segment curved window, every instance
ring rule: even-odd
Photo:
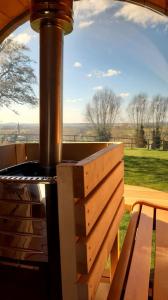
[[[74,30],[70,35],[65,36],[64,59],[64,95],[63,99],[64,107],[64,120],[65,126],[64,135],[71,134],[84,134],[94,135],[92,128],[83,129],[84,125],[81,125],[80,129],[76,131],[77,125],[72,131],[72,125],[68,128],[67,123],[87,123],[88,120],[86,112],[87,104],[91,102],[94,95],[99,94],[106,89],[111,90],[116,96],[120,98],[120,109],[116,115],[115,122],[119,128],[124,123],[136,123],[137,121],[128,108],[129,104],[134,98],[139,96],[146,97],[149,103],[157,96],[161,97],[165,99],[168,95],[168,18],[160,15],[136,5],[118,2],[93,0],[89,2],[86,0],[74,3]],[[0,117],[0,127],[12,128],[5,123],[15,123],[15,128],[12,132],[20,135],[20,141],[24,132],[24,127],[23,123],[29,123],[38,124],[39,120],[39,114],[38,107],[33,107],[27,104],[23,105],[12,103],[8,106],[1,102]],[[38,74],[39,66],[38,35],[30,29],[29,23],[26,23],[14,32],[9,38],[30,48],[30,51],[26,51],[27,55],[31,58],[31,65],[37,78],[37,84],[34,83],[32,87],[35,94],[38,98]],[[130,129],[123,133],[114,128],[113,136],[118,135],[130,135]],[[4,62],[3,53],[1,50],[0,56],[1,64]],[[155,116],[149,115],[151,124],[153,124]],[[38,133],[38,126],[34,125],[36,133]],[[162,124],[168,122],[165,116]],[[151,134],[151,130],[147,130],[147,134]]]

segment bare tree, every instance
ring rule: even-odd
[[[128,114],[131,121],[134,125],[136,129],[136,134],[135,134],[137,142],[137,147],[144,147],[146,144],[144,128],[145,124],[147,124],[149,119],[149,104],[147,95],[145,93],[141,93],[137,95],[136,95],[129,104],[127,108]]]
[[[106,88],[104,89],[96,92],[93,97],[90,103],[87,104],[86,109],[86,118],[94,127],[99,140],[106,140],[106,141],[110,140],[111,136],[111,131],[117,116],[119,112],[121,101],[121,97],[115,95],[111,89]]]
[[[27,103],[33,105],[37,105],[38,101],[34,91],[33,85],[37,83],[36,77],[33,70],[32,65],[33,62],[27,54],[26,52],[30,49],[26,47],[26,46],[15,41],[11,39],[6,39],[0,46],[0,102],[1,106],[5,106],[10,108],[13,103],[19,104],[23,104]]]
[[[152,99],[150,106],[150,110],[151,120],[153,124],[153,128],[159,128],[161,131],[163,127],[165,122],[167,121],[168,113],[168,98],[158,95]]]
[[[136,95],[129,104],[127,108],[128,114],[129,117],[131,121],[135,126],[138,131],[143,125],[144,128],[144,124],[148,121],[149,114],[148,113],[148,98],[146,94],[142,93],[141,93],[137,95]]]
[[[152,146],[155,150],[155,148],[160,148],[161,144],[161,134],[163,139],[163,135],[164,137],[163,131],[164,127],[166,130],[166,123],[168,120],[168,98],[158,95],[154,97],[153,98],[150,105],[150,111],[151,121],[153,125],[153,129],[152,134],[153,142]],[[166,131],[165,134],[166,136]]]

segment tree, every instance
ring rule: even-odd
[[[93,97],[90,103],[87,104],[86,109],[86,117],[89,122],[93,125],[99,140],[108,141],[110,140],[111,136],[111,131],[117,116],[119,112],[121,102],[121,98],[120,97],[115,95],[111,89],[106,88],[104,89],[96,92]]]
[[[160,149],[161,145],[161,133],[158,127],[152,131],[152,149]]]
[[[145,138],[145,133],[143,125],[142,124],[140,128],[137,132],[137,143],[139,148],[144,148],[147,144],[147,142]]]
[[[142,93],[141,93],[137,95],[136,95],[129,104],[127,109],[129,117],[131,121],[135,126],[138,130],[147,122],[148,116],[148,98],[146,94]]]
[[[1,106],[5,106],[11,109],[11,105],[15,103],[18,104],[23,104],[27,103],[33,105],[37,105],[38,101],[33,88],[33,85],[37,83],[36,77],[33,70],[32,65],[33,62],[27,54],[26,52],[30,49],[24,45],[17,42],[11,39],[6,39],[0,46],[0,102]]]
[[[158,95],[154,97],[153,98],[150,105],[150,112],[152,124],[153,124],[152,139],[153,140],[152,147],[154,149],[160,148],[161,144],[161,139],[162,131],[166,121],[167,121],[168,109],[168,98]]]
[[[137,95],[136,95],[129,104],[127,108],[128,114],[131,121],[135,126],[136,131],[137,147],[144,147],[146,144],[144,129],[145,123],[147,123],[149,117],[148,110],[148,98],[146,94],[142,93],[141,93]]]
[[[150,106],[150,112],[152,123],[153,123],[153,127],[154,129],[159,128],[161,130],[165,124],[163,123],[167,121],[168,107],[168,98],[158,95],[152,99]]]

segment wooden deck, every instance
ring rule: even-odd
[[[125,185],[124,188],[124,195],[125,199],[126,209],[131,210],[132,204],[140,200],[142,201],[142,200],[146,201],[151,202],[154,204],[156,204],[163,205],[168,207],[168,193],[152,189],[139,186]]]

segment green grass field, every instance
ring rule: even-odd
[[[143,149],[125,149],[125,183],[127,184],[147,187],[155,189],[162,191],[168,192],[168,151],[151,150]]]
[[[142,186],[155,189],[162,191],[168,192],[168,152],[156,150],[138,149],[125,149],[125,183],[132,185]],[[122,246],[128,225],[130,219],[130,215],[127,211],[124,216],[120,225],[120,248]],[[152,260],[152,266],[153,264],[153,258]]]

